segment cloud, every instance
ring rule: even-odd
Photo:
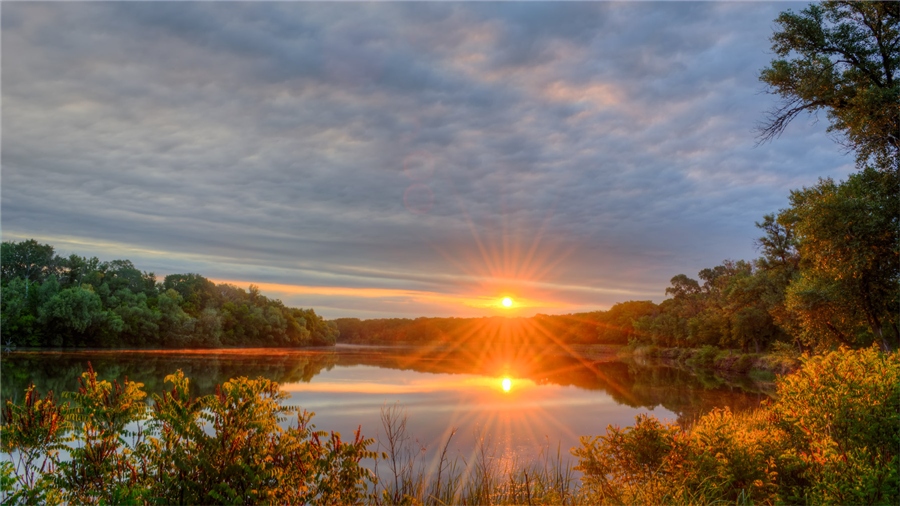
[[[552,312],[606,307],[626,298],[661,299],[671,275],[696,272],[728,258],[752,258],[755,220],[784,206],[789,189],[814,183],[818,176],[845,176],[853,164],[817,125],[798,122],[779,141],[756,148],[752,130],[771,103],[756,78],[769,59],[768,38],[781,5],[764,3],[335,3],[113,3],[5,4],[2,25],[3,60],[2,221],[4,237],[54,238],[72,252],[118,258],[133,253],[162,273],[196,271],[214,278],[342,288],[330,294],[285,295],[285,301],[322,308],[326,316],[452,314],[469,309],[437,300],[356,298],[342,289],[423,291],[436,294],[499,289],[493,278],[556,286],[544,295]]]

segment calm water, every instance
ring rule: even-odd
[[[143,383],[150,394],[163,390],[163,377],[181,368],[190,379],[198,396],[212,392],[215,385],[235,376],[265,377],[279,382],[289,395],[288,403],[317,413],[313,420],[318,429],[339,431],[348,437],[360,425],[364,435],[378,438],[382,433],[381,409],[396,405],[406,413],[411,444],[422,451],[419,460],[426,466],[454,430],[450,453],[471,462],[480,440],[493,455],[506,460],[530,460],[549,450],[554,456],[558,446],[565,459],[580,435],[601,435],[608,425],[632,425],[637,414],[650,413],[659,418],[686,424],[713,408],[727,406],[736,411],[757,406],[767,395],[750,385],[697,376],[681,370],[624,363],[611,358],[588,359],[557,350],[476,351],[340,346],[334,348],[298,351],[276,349],[212,351],[166,351],[20,352],[2,355],[2,398],[20,399],[27,384],[34,382],[41,392],[75,390],[78,378],[90,361],[102,379],[124,378]]]

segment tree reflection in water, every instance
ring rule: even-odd
[[[216,385],[236,376],[264,377],[283,384],[308,383],[321,373],[336,367],[370,366],[385,369],[423,373],[484,376],[491,379],[499,389],[515,392],[519,381],[527,380],[537,385],[569,386],[607,393],[616,403],[636,408],[653,408],[661,406],[677,415],[678,422],[685,426],[715,407],[727,407],[739,411],[758,406],[760,401],[768,397],[768,390],[744,378],[734,380],[667,367],[623,362],[612,356],[591,359],[564,347],[546,343],[495,340],[479,347],[445,346],[393,347],[345,346],[312,350],[255,349],[239,350],[31,352],[4,353],[2,371],[2,395],[4,399],[17,399],[29,384],[34,383],[40,391],[69,392],[77,387],[77,379],[90,361],[102,380],[127,378],[144,383],[147,393],[159,393],[164,389],[163,378],[180,368],[191,380],[196,396],[212,393]]]

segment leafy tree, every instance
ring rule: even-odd
[[[293,314],[295,319],[304,321],[311,340],[311,344],[315,346],[330,346],[335,344],[340,333],[337,326],[334,322],[326,321],[312,310],[294,309]]]
[[[900,173],[893,171],[883,172],[868,169],[850,176],[846,182],[837,185],[831,179],[821,180],[816,186],[791,193],[792,207],[782,212],[778,219],[795,229],[801,261],[799,277],[787,289],[787,304],[800,316],[807,339],[826,342],[831,338],[847,345],[866,345],[873,335],[885,350],[896,346],[898,335],[897,308],[900,304],[900,195]]]
[[[654,314],[639,317],[633,324],[639,342],[653,345],[668,346],[685,345],[687,337],[687,331],[686,320],[679,316],[681,307],[675,299],[667,299],[658,305],[659,311]]]
[[[121,320],[105,311],[99,297],[92,289],[90,285],[63,289],[40,307],[39,320],[44,325],[52,346],[81,346],[99,344],[110,344],[96,341],[105,337],[104,331],[115,332],[121,330],[122,324]]]
[[[159,325],[161,333],[161,337],[164,345],[174,347],[185,347],[189,340],[195,324],[195,320],[183,310],[181,304],[183,301],[181,294],[173,289],[169,289],[158,296],[158,309],[160,314]]]
[[[161,316],[160,312],[150,307],[148,303],[148,297],[143,293],[135,293],[127,289],[120,289],[108,300],[110,309],[123,323],[123,327],[120,337],[121,344],[140,346],[159,344],[159,325]]]
[[[802,343],[798,338],[802,331],[797,315],[786,306],[785,297],[787,288],[799,273],[800,255],[797,249],[797,241],[793,229],[793,224],[789,222],[782,223],[775,214],[766,214],[762,222],[757,222],[756,226],[764,231],[765,235],[757,240],[757,245],[764,255],[755,261],[760,277],[765,278],[765,282],[761,284],[762,288],[759,293],[760,300],[766,304],[768,312],[782,332],[793,337],[798,348],[802,350]]]
[[[763,141],[779,136],[793,119],[802,112],[826,111],[830,122],[829,131],[842,133],[845,145],[857,152],[857,161],[861,166],[871,158],[882,169],[897,170],[897,161],[900,156],[900,30],[900,3],[894,1],[874,2],[852,1],[826,1],[818,5],[811,5],[799,13],[784,11],[775,21],[780,27],[771,38],[772,48],[778,57],[761,74],[760,79],[768,85],[770,92],[781,97],[783,102],[769,113],[767,120],[758,130]]]
[[[41,290],[31,290],[30,295],[27,291],[26,281],[22,278],[15,278],[0,288],[0,333],[2,333],[4,345],[37,346],[41,344],[40,339],[42,329],[37,317],[37,309],[40,305]]]
[[[48,276],[55,273],[56,267],[55,263],[54,248],[49,245],[39,244],[34,238],[20,243],[4,242],[0,246],[0,273],[2,273],[2,283],[5,284],[17,277],[25,279],[26,294],[27,298],[29,285],[33,282],[41,282]]]
[[[782,269],[785,273],[785,278],[789,280],[799,266],[800,257],[797,248],[797,242],[790,223],[780,223],[774,214],[766,214],[762,223],[757,221],[756,226],[764,231],[766,235],[757,240],[757,244],[762,250],[763,256],[757,261],[757,265],[765,270]]]
[[[636,337],[637,331],[634,324],[640,317],[658,315],[659,307],[651,301],[628,301],[615,304],[601,316],[598,325],[598,340],[603,343],[625,344]]]
[[[336,325],[325,321],[312,310],[288,308],[279,300],[269,299],[253,284],[247,291],[232,285],[216,285],[199,274],[173,274],[157,285],[155,274],[139,271],[130,260],[100,261],[97,257],[87,258],[73,254],[66,258],[53,257],[53,247],[29,240],[19,243],[3,242],[2,260],[3,274],[0,286],[0,326],[5,344],[23,346],[159,346],[182,347],[259,346],[294,346],[334,344],[337,333]]]
[[[66,258],[57,257],[58,272],[60,284],[64,287],[75,287],[87,284],[97,289],[102,286],[106,277],[108,264],[102,262],[96,257],[86,258],[73,254]]]
[[[777,286],[773,286],[770,276],[763,270],[753,270],[748,268],[732,279],[727,288],[727,304],[725,309],[729,315],[731,336],[730,343],[746,350],[752,343],[754,352],[758,353],[776,341],[785,338],[785,334],[778,326],[772,312],[773,303],[776,298],[772,295],[781,289]]]
[[[198,337],[195,341],[195,346],[212,348],[221,347],[222,327],[222,318],[218,309],[212,307],[208,307],[202,311],[197,320],[197,325]]]
[[[683,274],[680,274],[672,278],[670,282],[672,286],[666,289],[666,295],[672,294],[674,298],[687,300],[700,293],[701,289],[699,283],[695,280]]]
[[[153,273],[142,272],[135,267],[130,260],[114,260],[103,265],[103,269],[105,272],[105,281],[109,286],[111,292],[116,292],[123,289],[127,289],[135,294],[142,293],[148,296],[152,296],[156,294],[156,279]]]
[[[216,289],[215,284],[199,274],[189,273],[187,274],[174,274],[166,276],[163,283],[163,290],[174,290],[179,293],[182,298],[184,311],[194,317],[198,316],[203,309],[207,306],[209,302],[215,299],[216,293]]]

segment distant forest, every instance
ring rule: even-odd
[[[480,318],[450,318],[422,317],[414,319],[399,318],[362,320],[355,318],[341,318],[333,320],[340,332],[338,342],[356,344],[381,344],[390,345],[423,344],[444,344],[468,347],[483,347],[486,343],[543,345],[548,344],[627,344],[635,335],[631,319],[648,306],[654,306],[651,301],[618,303],[612,310],[563,315],[539,315],[529,318],[486,317]]]
[[[323,319],[312,310],[287,307],[279,300],[267,298],[252,284],[248,291],[229,284],[216,284],[198,274],[171,274],[159,282],[154,274],[140,271],[128,260],[103,261],[74,255],[64,258],[56,255],[52,246],[29,240],[20,242],[3,242],[0,263],[2,297],[0,301],[0,329],[4,346],[43,347],[65,347],[212,348],[230,346],[253,347],[288,347],[334,345],[337,337],[337,327]]]

